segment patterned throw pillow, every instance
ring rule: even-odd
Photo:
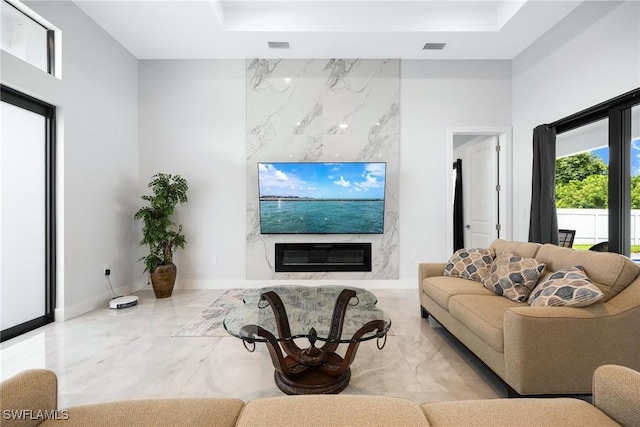
[[[484,286],[497,294],[517,302],[524,302],[529,297],[545,267],[545,263],[539,263],[535,258],[525,258],[507,253],[502,253],[496,258],[491,268],[491,274],[484,282]]]
[[[602,299],[604,295],[599,289],[586,275],[582,267],[578,266],[560,270],[552,274],[548,279],[537,286],[532,293],[528,301],[531,306],[565,306],[582,307],[590,305]]]
[[[448,262],[443,275],[446,276],[459,277],[480,282],[482,283],[489,275],[491,265],[495,255],[492,249],[474,248],[466,249],[462,248],[453,254]]]

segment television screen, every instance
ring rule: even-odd
[[[298,162],[294,163],[258,163],[260,226],[262,234],[382,234],[384,230],[384,210],[386,162],[351,162],[335,163]]]

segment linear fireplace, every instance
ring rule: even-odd
[[[275,243],[275,272],[320,272],[343,271],[372,271],[371,256],[371,243]]]

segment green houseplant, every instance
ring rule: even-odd
[[[149,249],[149,254],[139,259],[144,262],[145,272],[149,272],[151,282],[156,298],[165,298],[171,296],[177,273],[177,268],[173,262],[173,252],[175,248],[183,249],[186,242],[185,237],[182,233],[182,225],[175,224],[172,220],[173,213],[177,204],[183,204],[187,202],[187,194],[188,188],[187,181],[179,175],[174,175],[159,173],[152,177],[148,187],[152,189],[152,195],[142,195],[142,199],[149,202],[149,206],[145,206],[139,209],[135,215],[135,219],[143,221],[141,246],[146,245]]]

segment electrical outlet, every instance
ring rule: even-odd
[[[108,265],[104,265],[103,268],[103,273],[105,276],[109,276],[111,273],[110,267]]]
[[[213,265],[217,265],[217,258],[216,256],[212,256],[211,259],[211,264]]]
[[[416,259],[415,256],[412,255],[410,258],[410,262],[411,264],[415,264],[416,263]]]

